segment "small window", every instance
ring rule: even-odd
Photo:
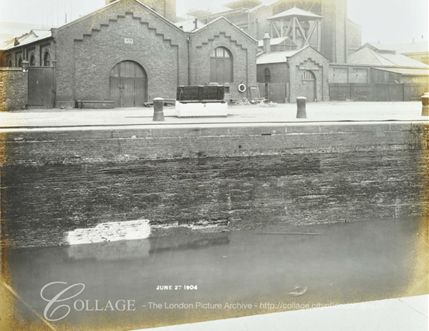
[[[44,58],[44,66],[50,66],[50,55],[48,51],[46,53],[45,51]]]
[[[13,61],[9,60],[8,65],[8,67],[12,67],[12,62]]]
[[[315,79],[313,73],[310,71],[304,71],[302,74],[302,80],[309,80],[314,81]]]
[[[217,47],[219,48],[214,49],[211,55],[212,58],[229,58],[231,57],[228,50],[226,48],[222,47]]]
[[[19,58],[18,61],[18,67],[22,67],[22,58]]]
[[[30,66],[34,66],[35,64],[35,56],[33,55],[31,55],[30,60]]]
[[[266,83],[270,83],[271,79],[271,73],[269,68],[265,68],[264,71],[264,82]]]

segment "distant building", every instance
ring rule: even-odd
[[[347,64],[361,64],[374,66],[378,65],[387,66],[408,67],[423,68],[428,68],[428,65],[404,55],[399,53],[391,47],[376,47],[369,43],[367,43],[360,48],[355,52],[350,55],[347,60]]]
[[[429,65],[429,42],[411,42],[413,43],[399,44],[393,44],[389,45],[380,43],[367,43],[363,45],[375,51],[395,51],[396,53],[404,55],[412,59]]]
[[[345,63],[347,55],[358,49],[361,45],[361,27],[355,23],[347,19],[347,0],[267,0],[263,2],[258,0],[240,0],[217,7],[210,11],[198,10],[191,11],[187,13],[206,23],[222,15],[259,41],[268,32],[272,38],[282,37],[292,31],[296,32],[295,38],[300,38],[301,34],[299,29],[309,34],[314,25],[313,36],[309,43],[303,43],[297,46],[300,48],[309,45],[318,50],[332,62]],[[309,18],[314,17],[318,23],[314,24]],[[288,25],[295,21],[295,30]],[[293,15],[298,20],[290,20]]]

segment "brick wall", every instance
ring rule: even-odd
[[[362,30],[361,26],[352,21],[348,19],[346,24],[347,24],[346,36],[347,46],[347,56],[351,54],[356,51],[356,50],[362,46]]]
[[[328,79],[329,83],[371,83],[370,67],[366,67],[340,66],[331,65],[329,69]]]
[[[150,8],[154,10],[171,21],[174,22],[176,21],[176,0],[166,0],[162,1],[156,0],[141,0],[141,2]],[[107,5],[117,0],[106,0],[105,3]]]
[[[290,81],[290,93],[289,91],[290,102],[294,102],[299,95],[302,82],[301,78],[303,71],[309,70],[312,71],[316,79],[316,97],[318,101],[329,101],[329,88],[326,80],[326,76],[329,71],[329,60],[313,49],[309,47],[290,58],[288,58]]]
[[[342,63],[346,63],[347,49],[346,40],[347,4],[346,0],[323,0],[321,3],[321,14],[324,18],[321,23],[322,29],[321,51],[325,56],[329,58],[331,62]]]
[[[116,21],[110,22],[108,26],[103,27],[98,31],[94,31],[91,35],[85,36],[81,42],[75,41],[74,57],[75,65],[75,99],[98,100],[110,100],[109,77],[114,66],[121,61],[130,60],[137,62],[143,67],[147,75],[148,83],[148,99],[151,100],[156,97],[175,98],[176,87],[178,83],[178,60],[180,53],[178,44],[157,35],[155,30],[151,30],[149,25],[142,22],[131,14],[127,14],[123,17],[119,17]],[[133,44],[124,43],[125,36],[133,39]]]
[[[270,82],[273,83],[284,83],[288,82],[288,73],[289,75],[288,69],[286,63],[275,63],[271,64],[261,64],[257,66],[257,79],[258,83],[265,83],[264,71],[267,67],[270,71],[270,74],[271,78]]]
[[[21,68],[0,68],[0,111],[6,111],[24,109],[28,101],[28,73],[23,73]]]
[[[2,169],[3,222],[9,244],[17,247],[58,245],[63,242],[63,233],[79,228],[92,227],[99,223],[147,218],[154,224],[222,224],[231,229],[258,229],[280,224],[307,224],[329,222],[370,221],[385,218],[417,216],[423,213],[424,190],[427,185],[424,156],[428,127],[423,124],[386,123],[382,124],[293,125],[281,124],[269,126],[158,129],[37,132],[19,132],[3,133],[0,138],[5,151],[5,162]]]
[[[233,82],[230,83],[231,99],[238,99],[244,97],[250,98],[249,89],[242,93],[238,92],[238,85],[242,83],[248,86],[256,86],[256,64],[257,42],[236,29],[233,25],[223,18],[220,18],[209,26],[191,35],[191,62],[190,69],[191,85],[202,85],[210,82],[210,56],[213,50],[218,47],[225,47],[231,52],[233,59]]]
[[[113,4],[100,10],[96,14],[79,19],[60,29],[56,32],[57,48],[57,106],[74,106],[74,101],[82,91],[74,90],[79,80],[87,81],[89,76],[85,72],[86,65],[80,62],[81,57],[91,58],[91,65],[98,68],[103,67],[103,73],[96,74],[97,80],[91,84],[100,86],[88,88],[95,89],[92,94],[107,96],[109,80],[105,73],[110,70],[119,62],[126,59],[128,53],[137,62],[141,63],[150,76],[148,84],[150,97],[155,96],[154,91],[160,91],[165,92],[167,88],[169,95],[174,95],[175,89],[171,92],[169,88],[173,84],[187,84],[187,55],[186,34],[167,20],[148,9],[133,1],[124,0]],[[131,38],[137,41],[132,45],[125,45],[124,38]],[[149,42],[146,46],[140,36],[148,37]],[[165,65],[160,65],[162,56],[166,56],[165,60]],[[164,55],[169,44],[175,45]],[[90,51],[92,45],[96,46],[97,52]],[[140,53],[144,54],[150,58],[138,55]],[[111,38],[107,37],[107,32],[111,34]],[[92,60],[94,56],[98,61]]]
[[[249,13],[250,22],[249,30],[249,34],[257,40],[261,40],[266,32],[270,33],[270,23],[266,18],[273,16],[273,11],[272,6],[263,6]]]

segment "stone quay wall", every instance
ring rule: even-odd
[[[12,247],[48,246],[65,244],[65,232],[94,227],[99,223],[147,219],[153,229],[151,236],[173,235],[182,231],[225,231],[235,229],[266,229],[272,227],[336,222],[369,221],[390,218],[419,217],[424,214],[425,189],[427,185],[426,155],[428,126],[424,124],[389,122],[385,123],[293,124],[281,124],[211,127],[157,127],[87,130],[79,129],[2,132],[0,136],[1,153],[2,233],[3,244]]]

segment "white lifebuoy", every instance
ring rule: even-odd
[[[242,83],[238,85],[238,91],[242,93],[246,91],[246,86]]]

